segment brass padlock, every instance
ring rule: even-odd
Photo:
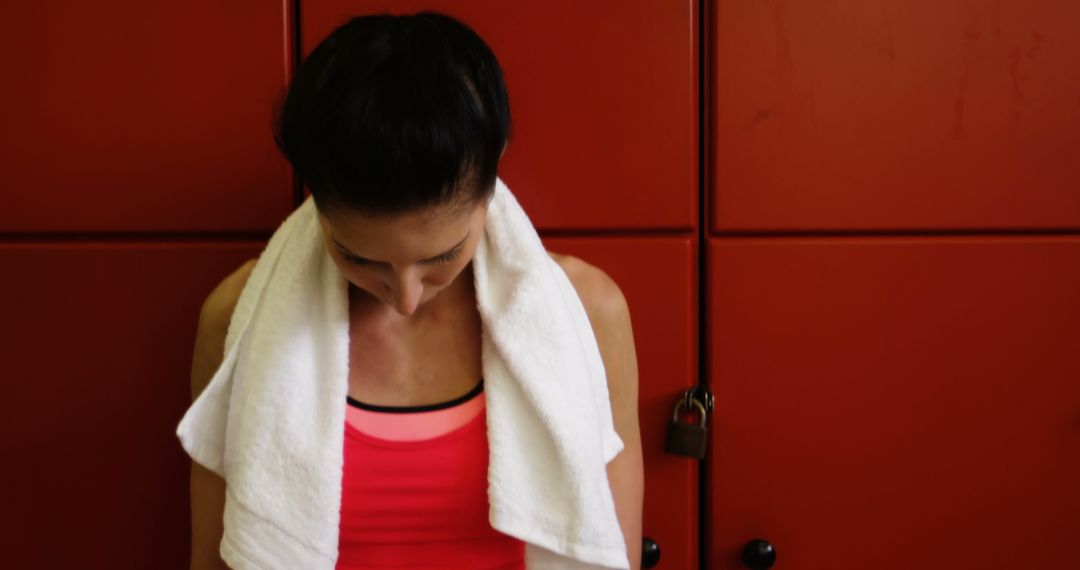
[[[666,452],[677,455],[701,460],[705,458],[707,445],[707,412],[705,406],[695,398],[681,399],[676,406],[672,420],[668,425],[665,448]],[[700,411],[700,421],[698,425],[679,422],[679,412],[685,406],[687,401],[694,405]]]

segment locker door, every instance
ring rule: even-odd
[[[1080,561],[1072,549],[1051,546],[1070,543],[1080,528],[1080,496],[1072,482],[1080,475],[1078,413],[1078,275],[1080,211],[1079,123],[1080,84],[1071,72],[1080,62],[1077,4],[1060,0],[1008,3],[991,1],[802,3],[719,1],[707,19],[712,31],[715,144],[710,156],[707,315],[708,377],[717,407],[708,464],[709,566],[742,569],[741,551],[751,539],[764,539],[775,548],[777,568],[1008,568],[1075,567]]]
[[[1080,333],[1080,239],[1072,235],[995,238],[722,238],[710,240],[710,384],[716,400],[709,463],[709,568],[746,568],[739,555],[747,542],[758,537],[774,545],[777,569],[868,568],[881,570],[967,568],[1080,568],[1080,553],[1073,547],[1080,523],[1080,454],[1080,361],[1075,350]]]
[[[6,330],[0,353],[4,361],[5,411],[0,416],[0,447],[6,462],[0,473],[0,488],[4,489],[4,508],[0,510],[0,540],[5,568],[187,568],[190,543],[188,488],[190,461],[177,442],[174,427],[190,403],[191,349],[200,308],[207,293],[225,275],[261,251],[263,242],[143,242],[0,243],[0,262],[6,271],[0,283],[0,308]]]
[[[1076,144],[1080,107],[1080,34],[1076,33],[1080,4],[1069,0],[999,1],[995,0],[893,1],[840,0],[820,2],[718,0],[710,20],[715,40],[715,144],[711,156],[715,162],[711,228],[716,231],[811,230],[843,231],[1072,228],[1080,227],[1080,145]]]
[[[215,284],[244,260],[257,256],[265,244],[264,231],[277,226],[292,208],[291,174],[274,147],[269,124],[272,99],[285,84],[291,63],[285,2],[73,2],[11,3],[0,23],[0,56],[6,75],[0,98],[6,124],[0,133],[0,182],[6,203],[0,214],[1,313],[4,317],[5,411],[0,416],[0,447],[6,460],[0,482],[5,494],[0,516],[4,568],[187,568],[190,545],[188,482],[190,462],[175,438],[176,423],[190,403],[191,350],[201,303]]]
[[[285,2],[239,1],[146,2],[134,0],[9,2],[0,23],[0,59],[5,75],[0,104],[4,111],[4,127],[0,132],[0,186],[5,192],[5,206],[0,212],[0,232],[137,232],[254,231],[272,228],[291,207],[292,189],[290,171],[274,146],[270,130],[271,104],[286,82],[290,64]]]

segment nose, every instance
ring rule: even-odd
[[[389,283],[384,283],[384,289],[387,300],[400,315],[409,316],[415,312],[423,292],[422,282],[408,275],[397,275],[393,282],[393,286]]]

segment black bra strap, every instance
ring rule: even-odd
[[[483,388],[483,378],[481,378],[478,384],[472,388],[469,392],[459,397],[452,400],[440,403],[417,406],[387,406],[368,404],[357,400],[347,395],[347,403],[358,408],[370,411],[393,413],[403,413],[433,411],[453,407],[462,404],[467,401],[480,394]]]

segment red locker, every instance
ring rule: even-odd
[[[1072,568],[1080,566],[1080,554],[1072,547],[1080,524],[1080,454],[1080,363],[1076,349],[1080,331],[1080,238],[1060,236],[982,238],[926,237],[805,238],[773,237],[710,240],[709,380],[716,400],[709,462],[710,528],[706,537],[711,569],[741,569],[740,552],[749,539],[760,538],[773,544],[777,568],[799,569],[872,567],[881,570],[920,568]]]
[[[743,545],[757,537],[775,546],[780,568],[994,568],[1078,566],[1071,539],[1080,531],[1077,358],[1080,276],[1080,145],[1080,10],[1065,0],[1006,3],[994,0],[894,1],[536,2],[317,0],[165,6],[118,0],[106,3],[21,4],[8,10],[1,41],[10,78],[0,96],[9,117],[0,141],[8,206],[0,216],[3,313],[8,316],[9,412],[1,416],[8,507],[0,517],[11,567],[186,567],[189,546],[188,459],[175,441],[175,424],[187,407],[191,350],[200,302],[220,278],[261,251],[265,239],[295,205],[291,172],[272,144],[270,115],[300,51],[306,54],[332,28],[356,14],[436,9],[468,21],[496,50],[508,81],[515,131],[500,171],[553,251],[577,255],[610,273],[630,302],[639,363],[641,424],[646,466],[644,534],[661,546],[660,569],[740,568]],[[698,462],[663,452],[664,431],[678,395],[701,380],[715,395],[703,480]],[[699,81],[708,107],[699,119]]]
[[[5,568],[186,568],[190,544],[187,488],[190,462],[174,437],[177,419],[190,403],[189,378],[194,331],[202,300],[222,276],[261,251],[266,235],[293,207],[292,175],[270,138],[270,106],[290,73],[290,18],[284,2],[151,4],[119,0],[103,3],[70,2],[24,3],[7,7],[0,37],[7,79],[0,100],[6,111],[0,146],[6,206],[0,214],[0,261],[5,269],[0,296],[7,331],[3,339],[8,390],[6,412],[1,415],[4,505],[0,519]],[[156,236],[180,232],[221,232],[245,236],[241,240],[209,234],[188,240]]]
[[[716,402],[707,472],[707,560],[711,569],[746,568],[742,550],[754,538],[771,543],[777,568],[1008,568],[1077,567],[1080,561],[1071,545],[1080,529],[1080,461],[1073,451],[1080,440],[1078,366],[1080,258],[1080,145],[1080,51],[1077,4],[1065,1],[813,2],[718,0],[708,17],[710,109],[709,229],[706,296],[707,377]]]
[[[143,242],[0,243],[0,264],[6,269],[0,284],[0,314],[4,315],[5,410],[0,417],[0,446],[5,462],[0,474],[5,506],[0,511],[0,541],[4,568],[187,568],[190,540],[188,489],[190,461],[176,441],[175,426],[190,401],[191,351],[200,307],[208,291],[226,274],[261,250],[261,242]]]
[[[1080,4],[1067,0],[1004,2],[997,0],[895,1],[837,0],[823,2],[717,0],[710,22],[714,68],[714,143],[710,156],[716,165],[711,209],[713,231],[931,231],[969,229],[1058,229],[1080,227],[1080,145],[1076,142],[1080,112],[1080,33]]]
[[[292,206],[291,172],[275,148],[270,132],[271,104],[285,84],[291,65],[287,1],[155,3],[130,0],[95,2],[64,0],[55,2],[21,2],[8,4],[0,24],[0,58],[6,75],[0,94],[0,108],[4,109],[4,128],[0,130],[0,186],[5,192],[5,206],[0,212],[0,232],[168,232],[257,231],[271,229]]]

